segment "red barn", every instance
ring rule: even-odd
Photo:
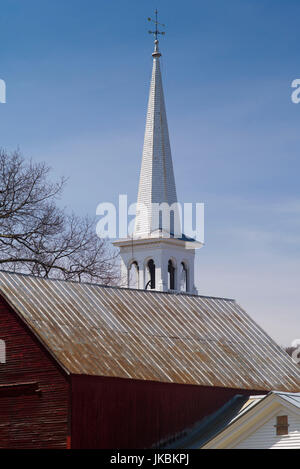
[[[234,300],[150,291],[134,290],[55,280],[50,280],[0,271],[0,448],[147,448],[192,424],[219,407],[237,393],[263,393],[273,389],[285,391],[300,391],[300,371],[290,358],[245,312]]]

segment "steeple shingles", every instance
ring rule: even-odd
[[[168,128],[162,83],[159,59],[161,55],[158,49],[158,40],[155,40],[155,48],[153,54],[153,65],[149,96],[145,131],[143,152],[138,194],[137,209],[134,237],[149,237],[159,230],[157,216],[154,215],[152,203],[156,203],[160,204],[166,202],[170,206],[177,201],[176,189],[170,145]]]

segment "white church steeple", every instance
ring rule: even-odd
[[[120,248],[121,266],[121,279],[122,285],[134,288],[159,290],[164,291],[182,291],[192,293],[197,293],[194,283],[194,265],[195,249],[201,247],[201,243],[185,237],[179,229],[181,215],[178,206],[165,105],[159,59],[161,55],[158,45],[157,34],[163,34],[158,31],[157,12],[156,10],[154,52],[152,53],[153,65],[148,104],[141,169],[138,192],[136,217],[134,231],[131,238],[117,240],[113,244]]]
[[[162,228],[159,224],[159,218],[155,212],[153,204],[157,204],[166,203],[170,206],[177,203],[177,198],[168,129],[159,59],[161,55],[158,49],[158,41],[156,38],[154,52],[152,53],[153,59],[153,64],[148,103],[143,152],[137,203],[137,214],[135,226],[134,236],[137,237],[153,236],[156,231]]]

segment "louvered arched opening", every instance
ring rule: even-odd
[[[186,264],[184,263],[186,262],[181,262],[180,269],[180,291],[187,292],[188,292],[188,269]]]
[[[128,286],[131,288],[139,288],[139,269],[138,264],[136,261],[132,261],[130,264],[128,271]]]
[[[168,262],[168,289],[171,290],[175,290],[175,280],[176,270],[174,262],[173,262],[171,258]]]
[[[145,289],[154,289],[156,288],[155,273],[155,264],[152,258],[147,262],[146,273],[146,282]]]

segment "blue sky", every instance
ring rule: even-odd
[[[200,294],[234,297],[263,328],[281,344],[287,345],[300,336],[299,264],[300,252],[299,136],[300,106],[291,102],[291,81],[300,77],[299,38],[299,0],[214,0],[207,1],[147,0],[113,1],[87,0],[2,0],[0,20],[0,76],[7,84],[7,104],[0,104],[0,145],[9,150],[19,147],[26,158],[47,162],[52,168],[54,177],[64,175],[70,178],[61,203],[76,213],[94,215],[97,204],[104,201],[116,202],[119,194],[128,194],[129,202],[135,202],[140,168],[153,45],[147,19],[157,6],[162,23],[166,23],[166,35],[160,42],[162,54],[161,62],[177,190],[181,202],[205,202],[205,246],[197,254],[197,284]]]

